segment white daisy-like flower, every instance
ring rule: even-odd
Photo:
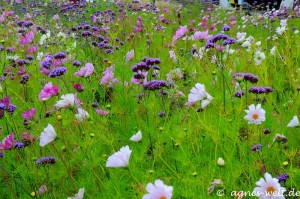
[[[138,142],[142,139],[142,133],[140,130],[130,138],[131,141]]]
[[[89,116],[88,112],[81,108],[79,108],[77,109],[78,113],[76,115],[75,113],[75,117],[81,122],[84,122]]]
[[[57,101],[57,103],[53,106],[57,108],[62,108],[73,107],[74,105],[78,105],[80,103],[78,98],[77,98],[76,94],[66,94],[61,96],[61,100]]]
[[[171,199],[172,197],[173,188],[172,186],[168,186],[164,184],[162,180],[158,179],[156,180],[155,180],[154,184],[150,183],[147,184],[146,189],[148,193],[144,195],[142,199]]]
[[[41,134],[39,140],[40,138],[40,146],[44,147],[46,145],[50,143],[55,140],[56,136],[56,133],[52,125],[50,124],[48,124],[48,125]]]
[[[283,199],[285,198],[283,194],[285,191],[286,193],[286,189],[285,187],[281,187],[280,183],[277,181],[280,181],[276,178],[272,178],[272,177],[269,173],[265,173],[264,178],[260,178],[260,180],[256,182],[256,185],[259,187],[255,187],[253,191],[256,196],[260,199]]]
[[[84,195],[84,188],[79,189],[79,191],[76,195],[75,193],[75,197],[69,197],[66,199],[82,199]]]
[[[190,90],[190,94],[188,96],[188,102],[194,102],[202,100],[207,96],[207,92],[206,92],[204,84],[196,83],[195,87],[194,87]]]
[[[244,111],[248,114],[243,118],[247,120],[248,120],[248,124],[260,124],[264,121],[265,121],[266,117],[265,119],[265,113],[266,113],[264,109],[261,108],[261,104],[259,104],[256,106],[253,104],[249,106],[249,110],[246,110]]]
[[[294,116],[292,120],[291,120],[287,126],[288,127],[295,127],[299,126],[299,120],[297,116]]]
[[[120,151],[114,153],[114,154],[109,157],[106,163],[106,167],[118,168],[123,167],[128,167],[129,161],[132,151],[132,149],[131,151],[128,145],[123,147],[119,150]]]

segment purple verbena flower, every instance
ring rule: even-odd
[[[54,78],[55,77],[64,75],[66,73],[67,69],[66,67],[58,67],[56,68],[51,71],[50,72],[48,75],[49,77]]]

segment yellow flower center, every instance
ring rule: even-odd
[[[259,116],[256,112],[254,115],[253,113],[253,117],[252,115],[253,119],[255,119],[255,120],[259,118]]]
[[[267,187],[267,193],[271,195],[272,193],[272,196],[275,191],[275,188],[271,186],[269,187]]]
[[[158,199],[167,199],[167,197],[166,196],[162,196]]]

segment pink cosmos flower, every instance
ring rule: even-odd
[[[174,40],[176,40],[184,36],[187,31],[188,33],[188,29],[187,26],[180,26],[177,30],[174,36],[173,37]]]
[[[41,68],[40,73],[47,75],[50,73],[50,70],[45,68]]]
[[[84,90],[84,86],[80,84],[72,84],[73,88],[77,89],[76,90],[76,91],[81,92]]]
[[[192,40],[206,40],[210,38],[211,36],[212,35],[208,35],[208,31],[207,30],[203,32],[200,31],[196,31],[192,36]]]
[[[134,49],[130,51],[129,51],[126,56],[126,62],[128,62],[132,60],[134,56]]]
[[[35,32],[31,31],[29,32],[21,39],[20,39],[19,43],[22,45],[29,44],[33,41],[34,37],[34,33]]]
[[[113,66],[109,66],[111,67],[107,67],[105,71],[103,73],[104,75],[100,81],[100,85],[104,85],[107,84],[107,87],[113,87],[113,84],[118,82],[118,79],[114,78],[114,70]]]
[[[154,184],[150,183],[147,184],[146,189],[148,193],[149,194],[145,194],[142,199],[171,199],[172,197],[173,188],[172,186],[168,186],[164,184],[162,180],[158,179],[156,180],[155,180]]]
[[[100,109],[98,109],[96,110],[97,114],[104,116],[108,115],[109,113],[109,111],[107,111]]]
[[[36,108],[31,108],[33,109],[30,109],[22,114],[22,118],[24,119],[28,119],[29,120],[33,118],[34,118],[34,117],[36,113]]]
[[[123,167],[128,167],[129,161],[132,151],[132,149],[131,151],[128,145],[123,147],[119,150],[120,151],[114,153],[114,154],[109,157],[106,163],[106,167],[118,168]]]
[[[53,87],[52,82],[47,83],[44,87],[44,89],[40,92],[39,97],[38,95],[40,101],[42,101],[44,98],[44,100],[48,100],[51,96],[56,95],[59,93],[59,89],[58,86],[54,86]]]
[[[1,150],[6,150],[11,149],[14,145],[14,133],[10,134],[1,141],[3,142],[0,142],[0,150],[3,149]]]
[[[86,77],[91,76],[89,75],[93,74],[94,70],[94,68],[93,64],[89,63],[88,63],[84,66],[86,67],[83,67],[73,75],[81,77],[84,77],[82,76]]]

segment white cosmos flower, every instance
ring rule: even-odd
[[[61,96],[61,100],[57,101],[57,102],[54,106],[54,107],[59,108],[64,108],[71,107],[75,105],[78,105],[79,104],[79,100],[76,95],[77,94],[66,94]]]
[[[201,108],[203,109],[212,102],[213,97],[208,93],[206,91],[206,99],[202,100],[201,103]]]
[[[270,51],[271,55],[275,56],[276,46],[274,46]]]
[[[291,120],[287,126],[288,127],[294,127],[299,126],[299,120],[297,116],[294,116],[292,120]]]
[[[76,195],[75,193],[75,197],[69,197],[66,199],[83,199],[84,193],[84,188],[79,189],[79,191]]]
[[[196,83],[195,87],[194,87],[190,90],[190,94],[188,96],[188,102],[194,102],[202,100],[206,97],[206,92],[204,84]]]
[[[276,33],[280,35],[281,35],[287,30],[285,26],[280,26],[282,27],[277,27],[276,29]]]
[[[40,146],[44,147],[46,145],[50,143],[55,139],[56,135],[56,133],[52,125],[50,124],[48,124],[48,125],[41,134],[40,137]]]
[[[260,124],[264,121],[265,121],[266,117],[265,119],[265,113],[266,113],[264,109],[261,108],[261,104],[258,104],[255,108],[255,105],[253,104],[249,106],[249,110],[245,110],[245,112],[248,114],[243,118],[247,120],[248,120],[248,124]]]
[[[89,117],[89,116],[88,112],[81,108],[79,108],[77,109],[78,113],[76,115],[75,113],[75,117],[81,122],[85,122],[83,121]]]
[[[150,183],[147,184],[146,189],[148,193],[144,195],[142,199],[171,199],[172,197],[173,188],[172,186],[168,186],[164,184],[162,180],[158,179],[156,180],[155,180],[154,184]]]
[[[114,154],[109,157],[106,163],[106,167],[118,168],[123,167],[127,167],[129,163],[130,155],[131,157],[132,149],[131,151],[128,145],[123,147],[119,150],[120,151],[114,153]]]
[[[138,142],[142,139],[142,133],[140,130],[130,138],[131,141]]]
[[[251,45],[251,44],[248,40],[242,43],[244,44],[240,45],[243,47],[250,47]]]
[[[256,182],[257,187],[254,188],[253,193],[260,199],[283,199],[285,198],[283,194],[286,190],[286,188],[282,187],[281,186],[278,181],[280,181],[276,178],[272,178],[272,177],[269,173],[265,173],[264,178],[260,178],[260,180]]]

